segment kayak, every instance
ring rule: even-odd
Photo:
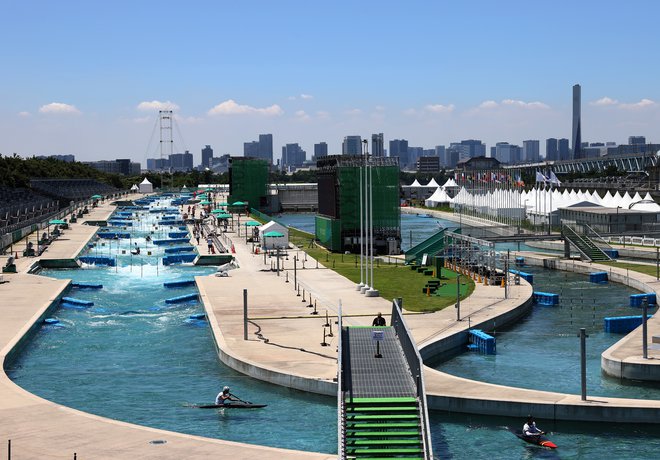
[[[228,404],[223,404],[219,405],[215,404],[207,405],[200,405],[196,408],[207,409],[249,409],[262,408],[268,406],[265,404],[258,404],[235,402]]]
[[[520,439],[528,443],[545,447],[552,449],[558,448],[556,444],[555,444],[546,437],[542,435],[536,436],[529,436],[523,435],[521,430],[510,429],[511,432]]]

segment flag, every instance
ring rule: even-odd
[[[536,178],[535,182],[538,183],[542,183],[544,184],[548,182],[550,180],[545,176],[538,170],[536,172]]]
[[[519,172],[516,176],[515,181],[516,186],[520,187],[524,187],[524,182],[521,178],[521,176]]]
[[[553,171],[551,171],[550,174],[549,180],[551,185],[558,186],[558,187],[561,186],[561,183]]]

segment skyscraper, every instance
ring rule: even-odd
[[[319,142],[321,143],[314,144],[314,159],[318,159],[324,157],[328,155],[328,150],[327,143],[325,142]]]
[[[288,144],[282,147],[282,168],[292,167],[296,168],[302,166],[306,158],[306,152],[300,148],[299,143],[294,143]]]
[[[569,160],[570,158],[570,154],[569,143],[568,139],[564,138],[562,138],[558,140],[558,160]]]
[[[273,163],[273,139],[272,134],[259,134],[259,158],[267,160],[271,166]]]
[[[641,145],[646,144],[646,140],[645,136],[629,136],[628,140],[628,144],[631,145]]]
[[[404,139],[396,139],[389,141],[389,157],[399,157],[399,165],[401,169],[403,169],[408,166],[409,161],[408,152],[408,141]]]
[[[259,158],[259,142],[257,141],[252,141],[250,142],[245,142],[244,145],[244,149],[243,156],[246,157]]]
[[[435,155],[439,157],[440,159],[440,165],[443,166],[447,166],[446,151],[445,146],[443,145],[437,145],[439,146],[435,146]]]
[[[213,154],[213,150],[210,145],[206,145],[201,151],[201,155],[202,159],[201,164],[203,168],[211,168],[212,164]]]
[[[372,134],[372,148],[371,153],[373,157],[384,157],[384,136],[382,132],[377,134]]]
[[[556,138],[550,138],[546,140],[545,160],[549,161],[555,161],[560,159],[558,156],[558,142]]]
[[[344,140],[342,144],[342,155],[362,155],[362,141],[361,136],[357,135],[353,135],[349,136],[345,136]]]
[[[523,140],[523,157],[525,162],[534,163],[539,162],[540,158],[540,140]]]
[[[572,132],[572,144],[573,152],[572,159],[578,159],[582,158],[581,145],[581,86],[577,84],[573,86],[573,109]]]

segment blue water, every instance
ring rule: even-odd
[[[170,266],[155,265],[164,248],[147,245],[143,237],[152,230],[157,217],[142,213],[135,240],[102,241],[90,250],[90,254],[118,255],[119,267],[87,267],[77,270],[43,270],[42,275],[57,278],[71,278],[75,281],[104,284],[103,290],[71,290],[70,296],[95,302],[90,309],[60,308],[50,315],[60,320],[63,327],[43,326],[22,354],[7,370],[11,378],[22,387],[40,396],[64,405],[114,419],[180,432],[235,441],[311,451],[336,452],[336,403],[334,398],[313,395],[264,383],[234,371],[219,362],[207,322],[186,322],[190,315],[203,313],[203,307],[197,302],[167,305],[164,299],[194,292],[194,287],[164,289],[162,283],[212,273],[216,267]],[[268,404],[268,408],[237,411],[202,410],[190,406],[201,403],[210,404],[223,385],[230,385],[233,393],[244,400]],[[136,241],[142,248],[141,256],[131,256],[129,250]],[[159,229],[154,235],[165,239],[167,232]],[[146,256],[146,250],[152,250],[152,256]]]

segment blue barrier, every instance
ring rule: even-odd
[[[183,253],[179,254],[169,255],[163,257],[163,265],[169,265],[177,263],[189,262],[193,262],[198,255],[195,253]]]
[[[468,349],[476,349],[482,353],[489,354],[496,354],[496,342],[495,337],[489,335],[478,329],[469,329],[469,342],[472,347],[468,346]]]
[[[184,280],[170,282],[166,282],[162,285],[167,288],[173,288],[187,286],[191,286],[195,285],[195,280],[193,279],[188,279]]]
[[[115,266],[116,262],[114,258],[109,257],[97,256],[82,256],[78,258],[80,262],[85,263],[91,265],[96,265]]]
[[[175,239],[155,240],[151,241],[156,245],[160,245],[179,244],[185,243],[189,244],[189,239],[185,238],[179,238]]]
[[[94,305],[94,302],[85,300],[77,299],[70,297],[64,297],[61,299],[61,303],[65,303],[70,305],[86,307],[90,307]]]
[[[71,283],[71,287],[73,288],[82,289],[102,289],[104,285],[100,284],[82,283]]]
[[[175,219],[177,220],[165,220],[159,221],[158,225],[171,225],[171,226],[175,225],[179,225],[184,224],[184,221],[180,219]]]
[[[642,303],[645,298],[648,299],[648,306],[652,306],[656,304],[656,293],[645,293],[641,294],[636,294],[630,295],[630,307],[642,307]]]
[[[525,258],[523,257],[515,257],[515,265],[518,266],[523,266],[525,263]]]
[[[172,254],[186,252],[194,252],[194,247],[192,246],[175,246],[177,247],[165,248],[164,252],[167,254]]]
[[[628,333],[640,326],[642,323],[643,315],[636,315],[634,316],[609,317],[604,318],[604,331],[610,333]],[[653,315],[647,315],[647,319],[653,318]]]
[[[180,231],[178,232],[169,232],[168,235],[169,238],[175,238],[173,239],[181,238],[185,238],[188,236],[188,232],[186,231]]]
[[[126,232],[99,232],[101,233],[97,233],[97,236],[102,239],[126,239],[130,238],[130,233]]]
[[[123,227],[128,226],[132,227],[133,226],[133,222],[129,221],[115,220],[110,220],[107,222],[109,226],[118,226]]]
[[[542,305],[551,306],[559,304],[559,295],[554,293],[550,293],[534,291],[533,294],[534,300],[537,304]]]
[[[192,293],[194,294],[189,294],[171,298],[165,300],[166,304],[171,304],[188,302],[193,301],[198,301],[198,294],[196,293]]]
[[[518,275],[525,280],[531,284],[533,284],[533,274],[531,274],[517,270],[510,269],[509,272],[515,275]]]
[[[594,272],[589,274],[589,278],[590,282],[595,283],[604,283],[608,282],[608,273],[606,272]]]
[[[615,259],[619,258],[619,254],[618,250],[614,249],[603,249],[603,252],[610,257],[610,258]]]

